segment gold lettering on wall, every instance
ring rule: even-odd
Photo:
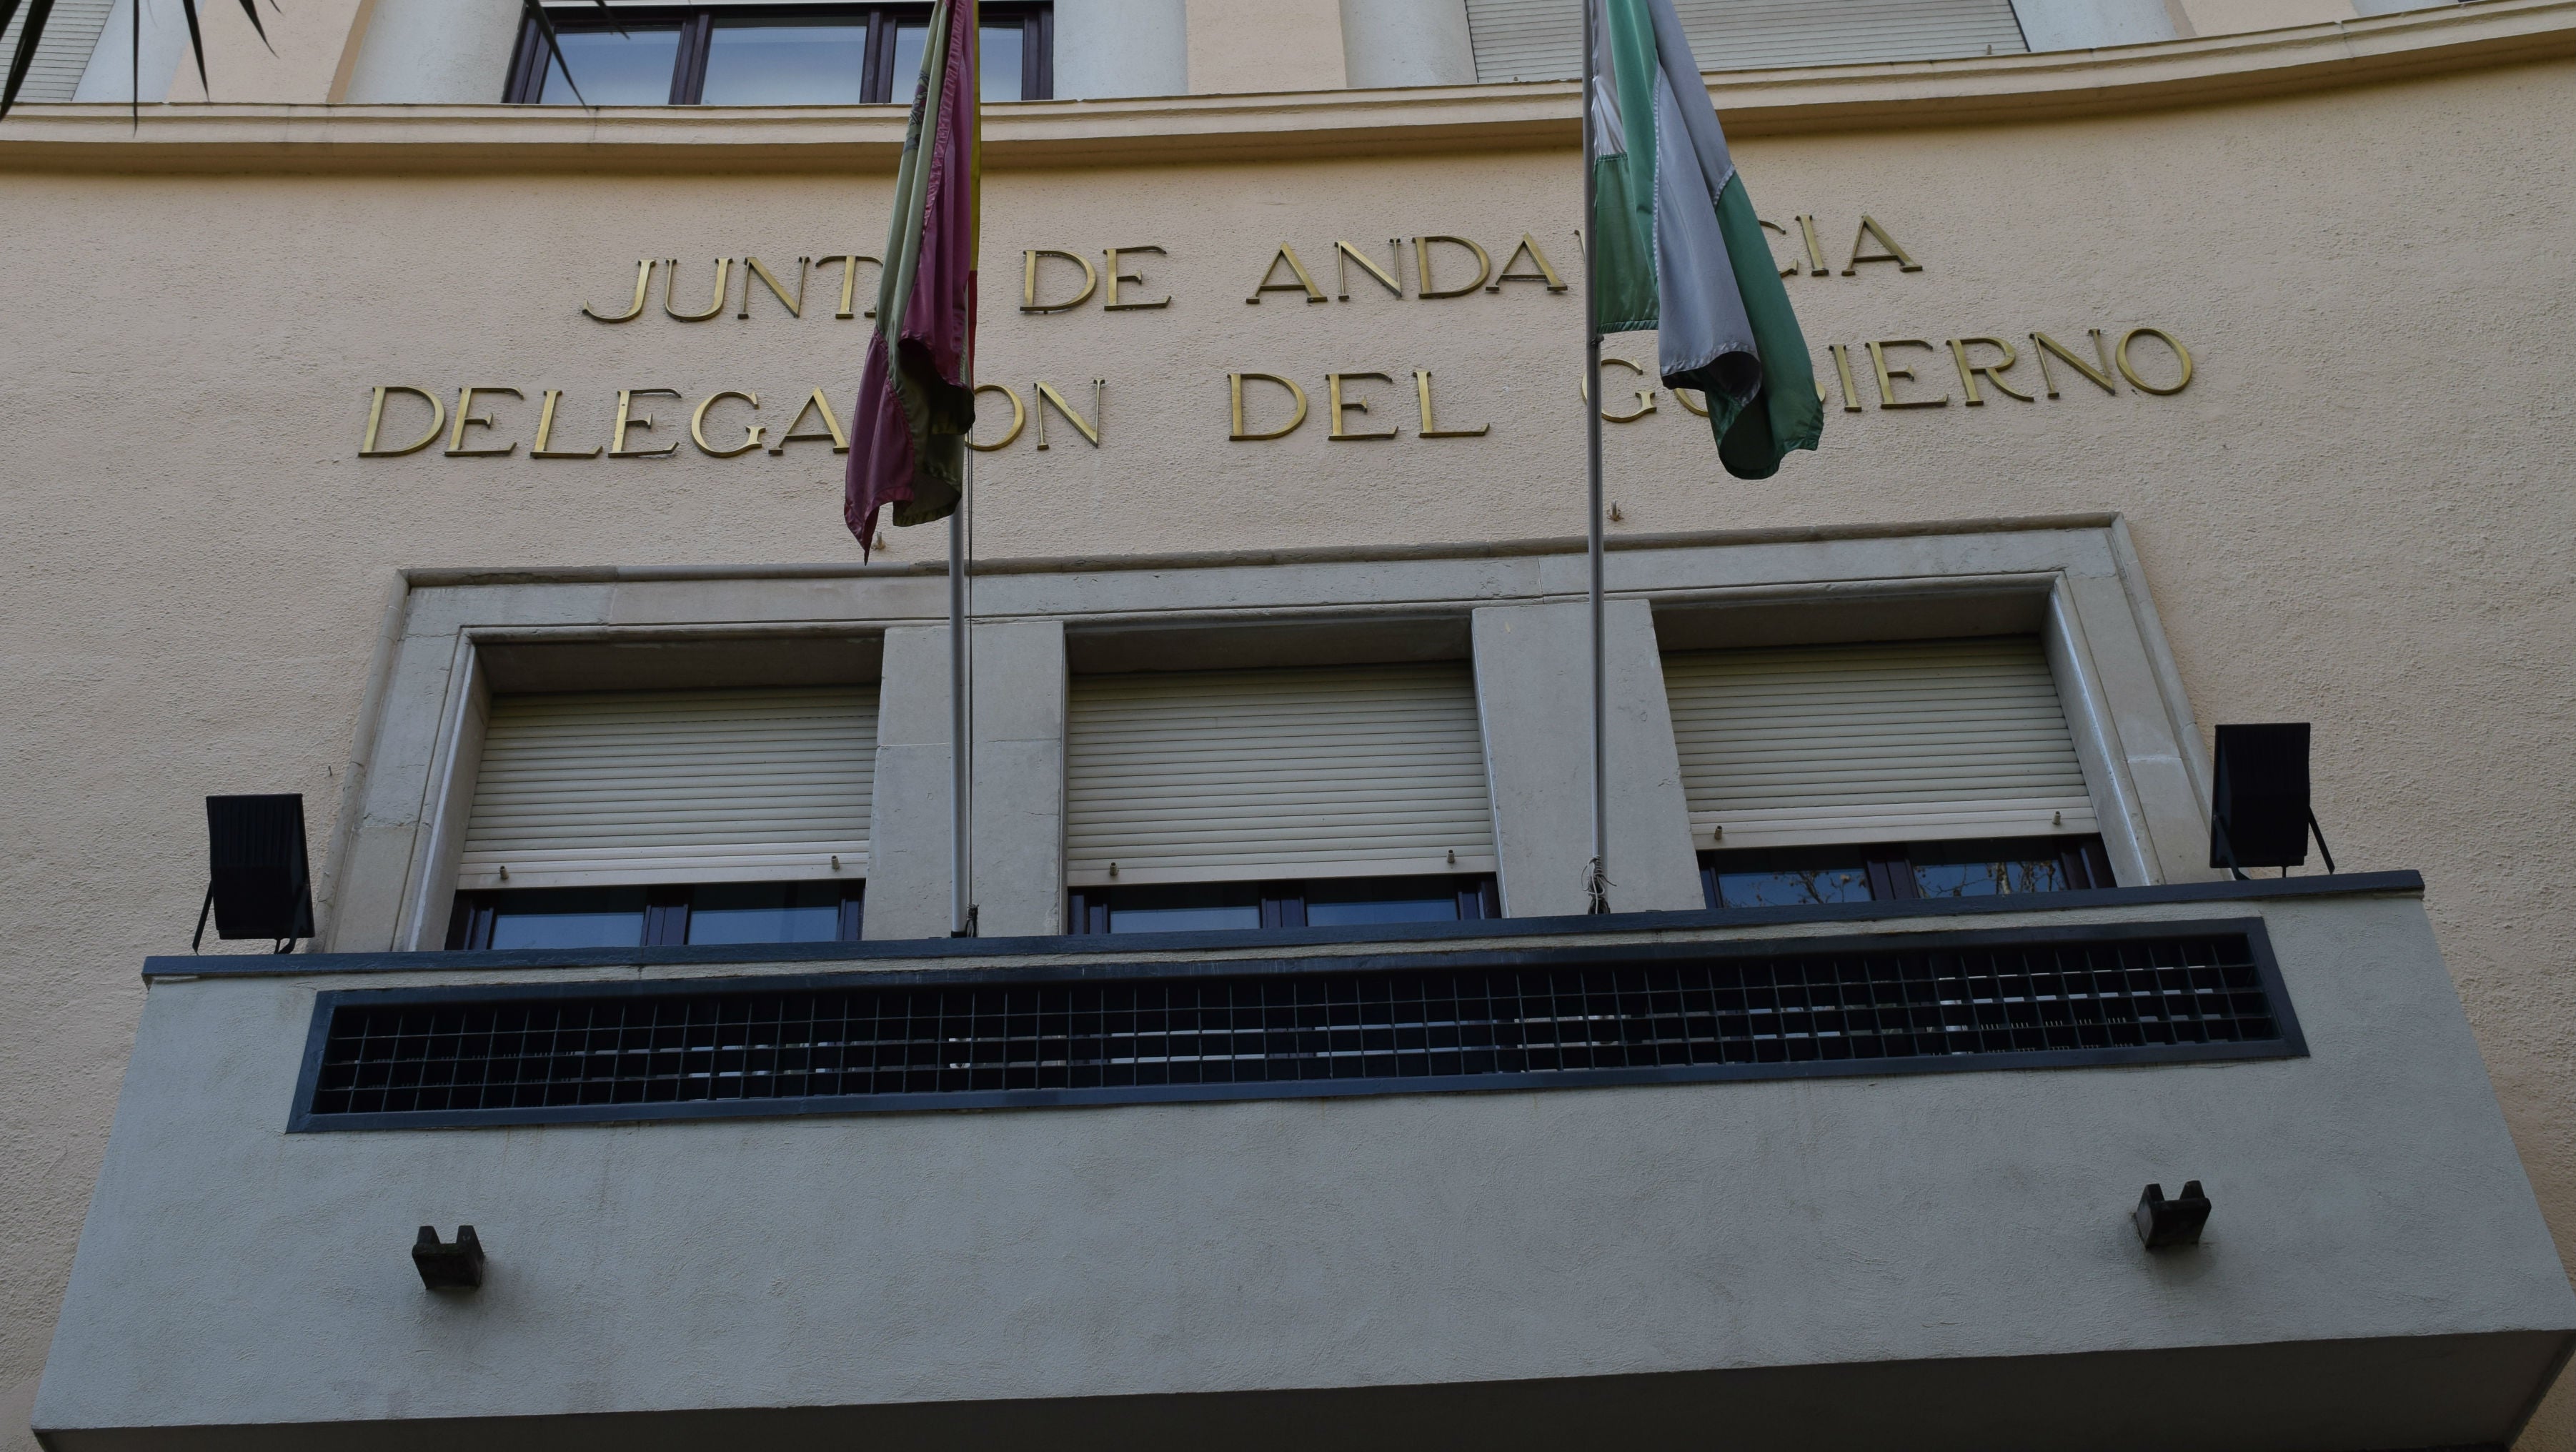
[[[755,278],[767,286],[771,293],[789,312],[792,317],[800,318],[811,264],[811,258],[800,257],[798,262],[799,280],[794,300],[790,299],[779,281],[756,256],[746,256],[743,260],[746,272],[738,320],[748,320],[752,291],[752,282]]]
[[[1531,234],[1523,233],[1519,244],[1507,258],[1503,268],[1485,290],[1500,293],[1504,283],[1512,281],[1541,281],[1551,293],[1567,291],[1569,286],[1558,274]],[[1537,271],[1531,272],[1515,271],[1523,255],[1528,256]]]
[[[821,389],[815,388],[792,420],[788,429],[768,451],[773,456],[782,455],[789,444],[802,441],[821,442],[827,440],[832,444],[834,453],[848,453],[850,445],[832,406]],[[806,430],[803,425],[809,415],[819,417],[822,427],[820,431]]]
[[[2008,343],[1995,337],[1966,337],[1947,340],[1964,390],[1964,403],[1970,407],[1984,404],[1977,378],[1982,375],[2000,392],[2023,402],[2036,402],[2033,395],[2022,393],[2003,381],[2000,375],[2014,366],[2018,359],[2018,351]],[[1971,360],[1968,351],[1971,345],[1982,345],[2001,351],[2001,362],[1977,363]]]
[[[1390,238],[1394,273],[1381,269],[1354,244],[1346,240],[1336,240],[1335,247],[1337,274],[1337,298],[1347,303],[1350,296],[1348,285],[1348,264],[1357,261],[1365,272],[1398,298],[1403,297],[1403,286],[1399,275],[1401,270],[1400,245]]]
[[[1106,422],[1102,407],[1102,392],[1106,380],[1094,378],[1093,422],[1086,422],[1051,383],[1041,380],[1034,384],[1038,430],[1037,449],[1048,450],[1046,425],[1047,411],[1051,407],[1080,432],[1094,448],[1099,447],[1101,440],[1099,423]]]
[[[1303,425],[1308,415],[1308,399],[1301,387],[1291,379],[1278,375],[1260,372],[1235,372],[1228,375],[1231,399],[1231,441],[1263,441],[1283,438]],[[1244,388],[1246,380],[1262,380],[1286,388],[1294,400],[1294,414],[1285,425],[1266,431],[1254,431],[1247,428]]]
[[[1471,429],[1441,429],[1435,421],[1432,373],[1427,370],[1414,370],[1420,423],[1418,435],[1421,439],[1481,437],[1490,432],[1490,424],[1479,425]]]
[[[1328,302],[1325,294],[1315,284],[1291,245],[1283,242],[1271,258],[1247,303],[1257,305],[1262,301],[1262,294],[1274,291],[1303,291],[1309,304]],[[1278,282],[1273,280],[1283,262],[1293,274],[1294,281]]]
[[[1105,249],[1107,288],[1104,311],[1157,309],[1169,306],[1172,298],[1168,295],[1156,300],[1122,301],[1120,293],[1120,284],[1132,282],[1141,285],[1146,281],[1140,274],[1123,271],[1125,255],[1150,253],[1159,256],[1167,255],[1163,247],[1147,245]]]
[[[2036,345],[2047,398],[2055,399],[2060,396],[2048,364],[2049,355],[2053,354],[2076,369],[2105,392],[2116,395],[2117,390],[2112,378],[2112,363],[2106,351],[2101,329],[2089,329],[2100,367],[2092,366],[2044,332],[2033,331],[2029,336]]]
[[[1640,389],[1635,392],[1640,407],[1625,413],[1617,414],[1611,413],[1605,399],[1601,415],[1604,422],[1621,423],[1634,422],[1657,412],[1654,389]],[[1618,366],[1640,376],[1650,376],[1647,370],[1628,360],[1605,355],[1600,361],[1603,367]],[[1579,384],[1579,395],[1588,403],[1590,399],[1590,391]]]
[[[1417,300],[1443,299],[1466,295],[1486,286],[1492,275],[1493,268],[1490,256],[1480,245],[1467,238],[1451,235],[1426,235],[1413,238],[1416,266]],[[1476,260],[1478,268],[1476,278],[1462,286],[1443,288],[1435,286],[1431,247],[1435,244],[1446,244],[1466,249]]]
[[[1890,367],[1884,350],[1894,347],[1920,347],[1928,352],[1935,351],[1931,343],[1922,339],[1891,339],[1870,342],[1866,345],[1872,358],[1882,409],[1939,407],[1948,405],[1949,397],[1946,393],[1935,399],[1900,400],[1895,397],[1894,386],[1896,380],[1915,380],[1915,375],[1911,367]]]
[[[2193,375],[2193,363],[2190,353],[2176,338],[2159,328],[2142,326],[2131,329],[2124,333],[2115,348],[2115,356],[2121,374],[2135,387],[2150,394],[2164,396],[2178,393],[2188,386]],[[2179,378],[2169,387],[2159,387],[2145,381],[2132,366],[2130,355],[2131,342],[2142,334],[2156,337],[2173,352],[2180,366]]]
[[[853,318],[859,264],[881,265],[878,259],[870,256],[853,254],[818,257],[817,263],[827,265],[838,261],[842,266],[842,275],[836,319],[845,320]],[[864,316],[875,318],[875,309],[871,306]]]
[[[645,259],[639,262],[634,294],[629,309],[620,314],[612,315],[599,313],[585,304],[580,308],[583,314],[603,323],[621,323],[631,321],[642,314],[648,295],[649,283],[658,259]]]
[[[471,412],[478,394],[505,395],[523,401],[524,395],[516,388],[485,385],[461,387],[454,415],[454,426],[443,454],[448,457],[494,457],[511,455],[517,446],[514,441],[497,447],[465,448],[464,441],[468,427],[490,428],[494,426],[491,417],[475,415]]]
[[[626,444],[629,431],[650,431],[654,422],[650,417],[633,414],[632,405],[635,398],[647,396],[668,396],[676,399],[680,396],[676,390],[664,388],[620,389],[612,430],[609,452],[610,458],[665,458],[677,449],[677,441],[657,449],[629,449]]]
[[[601,445],[585,450],[555,451],[550,447],[562,389],[545,389],[540,419],[530,454],[531,458],[554,459],[593,458],[602,452]]]
[[[1856,233],[1851,256],[1843,272],[1843,276],[1853,276],[1861,265],[1879,262],[1895,262],[1902,272],[1922,271],[1921,267],[1874,217],[1864,214]],[[1882,250],[1864,256],[1861,247],[1873,238]]]
[[[1840,386],[1844,411],[1857,413],[1863,411],[1864,406],[1857,394],[1849,356],[1848,345],[1836,343],[1828,346],[1833,359]]]
[[[1039,248],[1024,250],[1023,300],[1020,309],[1023,313],[1042,314],[1066,311],[1078,307],[1093,296],[1099,285],[1099,274],[1084,256],[1059,249]],[[1081,290],[1068,300],[1042,303],[1039,299],[1041,258],[1060,258],[1082,269],[1084,280]]]
[[[679,282],[680,264],[678,259],[668,259],[665,293],[665,313],[681,322],[696,322],[710,320],[721,314],[728,298],[731,258],[716,259],[712,302],[704,310],[693,313],[682,313],[674,306],[676,289]]]
[[[690,428],[692,440],[701,451],[712,457],[730,458],[751,452],[761,446],[766,427],[758,425],[746,425],[746,436],[740,444],[725,448],[718,448],[710,443],[704,431],[707,415],[716,404],[727,399],[742,399],[755,413],[760,407],[757,396],[748,391],[728,389],[711,394],[698,405],[692,414]]]
[[[1788,230],[1772,222],[1757,219],[1760,227],[1778,233],[1785,238],[1789,236]],[[1794,261],[1787,266],[1778,269],[1778,276],[1785,278],[1797,275],[1800,270],[1800,264]],[[1772,257],[1776,264],[1777,258],[1776,252]]]
[[[367,424],[360,452],[361,457],[397,457],[410,454],[426,448],[440,437],[445,425],[446,415],[443,401],[429,390],[405,385],[379,385],[374,390]],[[407,445],[389,448],[380,447],[380,435],[387,397],[396,393],[412,395],[426,402],[432,410],[432,418],[427,431],[416,441]]]
[[[1794,217],[1799,225],[1811,276],[1825,276],[1830,274],[1829,264],[1825,260],[1815,226],[1813,215],[1801,214]]]
[[[1374,380],[1392,383],[1392,377],[1384,372],[1344,371],[1327,373],[1330,432],[1328,438],[1333,441],[1383,440],[1396,438],[1399,430],[1392,425],[1381,431],[1354,431],[1349,428],[1346,413],[1368,414],[1370,406],[1362,400],[1346,397],[1344,387],[1346,381]]]
[[[1019,437],[1027,422],[1027,409],[1017,393],[1005,385],[988,383],[978,385],[973,392],[978,399],[988,392],[1001,392],[1010,400],[1012,411],[1012,422],[1008,430],[997,440],[991,443],[976,443],[970,434],[966,441],[967,447],[978,452],[991,452],[1006,448]]]

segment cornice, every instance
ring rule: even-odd
[[[901,107],[545,109],[502,105],[412,106],[151,105],[136,125],[122,104],[22,106],[0,129],[0,170],[200,173],[891,172],[902,146]],[[2171,108],[2235,103],[2576,56],[2576,0],[2481,0],[2468,4],[2312,26],[2097,50],[1715,74],[1709,88],[1732,136],[1753,137],[1922,127],[2034,123]],[[1579,122],[1572,82],[1380,90],[1018,103],[987,111],[984,152],[990,169],[1216,163],[1572,147]]]

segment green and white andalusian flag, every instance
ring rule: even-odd
[[[1768,478],[1791,450],[1817,448],[1824,415],[1805,342],[1671,0],[1586,0],[1593,8],[1596,74],[1593,89],[1595,210],[1590,229],[1600,251],[1593,321],[1602,333],[1658,329],[1661,376],[1666,385],[1703,391],[1724,467],[1737,478]]]

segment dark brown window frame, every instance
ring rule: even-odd
[[[1222,931],[1262,931],[1306,927],[1306,902],[1311,885],[1356,880],[1383,882],[1409,880],[1400,876],[1362,879],[1330,878],[1263,881],[1257,884],[1262,910],[1260,927]],[[1073,935],[1108,934],[1111,896],[1125,888],[1100,886],[1069,889],[1066,933]],[[1457,897],[1460,921],[1500,918],[1498,883],[1493,874],[1437,875],[1430,880],[1450,882]],[[1238,886],[1242,883],[1168,884],[1172,886]]]
[[[692,898],[698,887],[734,886],[730,883],[646,885],[641,947],[685,946]],[[458,892],[455,897],[445,945],[449,951],[490,950],[499,902],[513,894],[506,890]],[[859,942],[863,926],[865,882],[842,883],[836,942]],[[636,885],[602,884],[611,889]]]
[[[681,27],[668,105],[696,105],[703,89],[707,56],[714,18],[866,19],[869,32],[862,104],[910,104],[911,79],[892,76],[896,24],[928,19],[929,4],[786,4],[718,7],[681,5],[617,8],[617,24]],[[981,23],[989,27],[1017,20],[1024,26],[1021,99],[1052,99],[1052,3],[987,4]],[[553,53],[533,20],[523,22],[506,81],[503,101],[514,104],[536,104]],[[592,7],[556,6],[548,12],[558,32],[607,30],[613,26]]]

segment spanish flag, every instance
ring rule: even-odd
[[[1671,0],[1586,0],[1593,8],[1592,78],[1594,213],[1588,225],[1599,256],[1593,320],[1600,333],[1659,330],[1659,372],[1666,385],[1703,391],[1724,468],[1741,479],[1769,478],[1789,451],[1817,448],[1824,416],[1806,344]]]
[[[980,191],[978,64],[978,0],[940,0],[935,4],[895,188],[895,205],[880,279],[876,319],[855,408],[845,480],[845,522],[868,551],[881,507],[892,504],[896,526],[912,526],[950,517],[960,501],[974,398],[973,368]]]

